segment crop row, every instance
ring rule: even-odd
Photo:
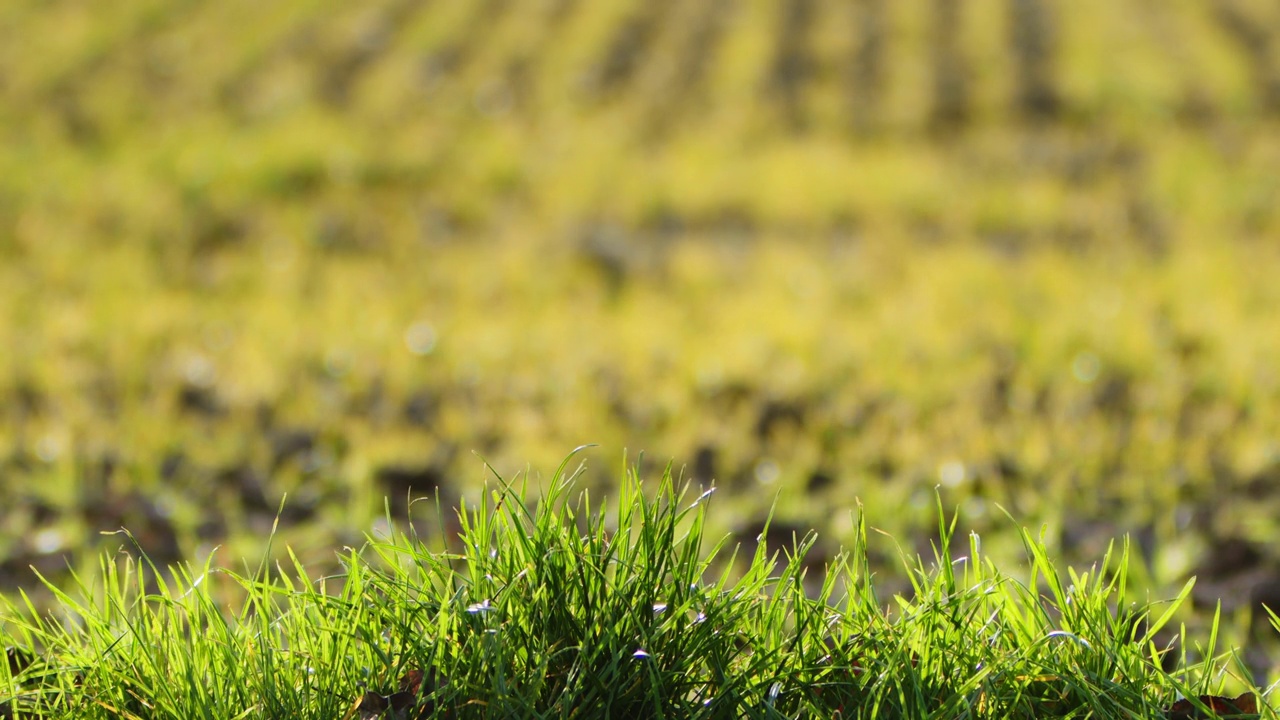
[[[855,2],[820,0],[657,2],[603,6],[549,0],[515,7],[503,0],[440,4],[416,0],[391,0],[336,12],[319,4],[291,3],[271,10],[191,1],[108,11],[71,4],[54,8],[31,6],[9,11],[5,27],[15,43],[3,57],[7,99],[25,110],[50,112],[73,142],[92,143],[103,134],[124,131],[118,122],[200,109],[247,119],[273,114],[273,104],[315,101],[338,112],[364,114],[385,102],[436,115],[470,94],[477,104],[495,83],[511,94],[536,97],[542,108],[517,108],[521,120],[535,122],[561,103],[590,108],[603,99],[684,112],[682,99],[694,88],[742,112],[740,84],[780,111],[792,131],[809,126],[808,119],[837,132],[852,118],[898,126],[949,126],[1006,115],[1065,120],[1155,110],[1167,113],[1237,112],[1248,105],[1268,114],[1276,109],[1280,72],[1274,59],[1275,23],[1268,10],[1243,0],[1219,0],[1155,9],[1138,1],[1067,9],[1050,0]],[[830,92],[843,97],[845,111],[829,118],[822,110]],[[392,91],[399,96],[369,104],[369,96]],[[702,123],[687,114],[683,123],[695,131]],[[512,76],[506,69],[524,64],[530,71]],[[380,75],[397,76],[404,84],[386,84]],[[253,31],[236,35],[233,30],[251,24]]]

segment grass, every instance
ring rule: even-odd
[[[502,472],[555,465],[563,447],[642,448],[722,487],[712,533],[764,514],[779,489],[778,518],[818,529],[832,545],[853,540],[848,508],[857,497],[909,548],[931,533],[934,484],[951,477],[943,497],[1004,564],[1022,549],[994,506],[1048,529],[1045,543],[1070,563],[1096,556],[1093,540],[1134,530],[1152,538],[1149,588],[1166,593],[1214,559],[1222,540],[1273,548],[1280,503],[1268,489],[1280,467],[1276,268],[1280,147],[1262,83],[1273,62],[1252,56],[1250,34],[1276,37],[1276,9],[1265,0],[1191,2],[974,0],[949,24],[932,0],[494,1],[377,0],[338,10],[319,2],[13,2],[0,9],[0,346],[0,472],[9,491],[0,524],[0,592],[48,599],[29,569],[94,571],[106,532],[125,525],[158,564],[259,556],[281,495],[292,499],[276,535],[315,574],[333,570],[331,548],[356,543],[382,513],[382,498],[439,490],[447,505],[476,500],[477,451]],[[1054,20],[1051,65],[1063,112],[1031,123],[1019,110],[1011,9],[1042,5]],[[947,131],[933,122],[940,67],[959,69],[971,104],[968,120]],[[617,480],[607,470],[579,480],[594,491]],[[1256,570],[1280,575],[1280,558],[1263,555]]]
[[[979,536],[971,535],[967,554],[951,554],[956,523],[939,510],[938,549],[931,560],[904,557],[914,592],[879,598],[865,553],[869,537],[865,516],[857,518],[857,542],[828,567],[819,587],[807,582],[802,558],[816,538],[799,538],[789,548],[758,547],[749,559],[705,533],[711,490],[695,496],[667,471],[654,488],[628,470],[615,503],[598,503],[576,489],[569,456],[534,501],[527,483],[496,482],[478,505],[460,509],[458,538],[371,537],[361,550],[344,549],[341,574],[312,579],[301,564],[232,571],[208,566],[160,572],[144,558],[105,558],[100,577],[57,592],[58,609],[10,606],[4,613],[5,641],[13,647],[0,691],[6,717],[121,718],[570,718],[1172,718],[1175,700],[1221,690],[1230,656],[1215,654],[1216,634],[1195,650],[1184,636],[1171,663],[1155,641],[1191,588],[1165,602],[1137,602],[1127,585],[1128,549],[1123,545],[1086,572],[1060,571],[1034,534],[1022,529],[1028,568],[1020,579],[1004,573],[982,554]]]

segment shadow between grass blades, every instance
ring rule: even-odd
[[[983,557],[975,534],[966,558],[945,551],[955,527],[939,506],[939,542],[932,561],[906,560],[915,598],[878,598],[865,556],[866,519],[859,516],[857,542],[829,565],[817,595],[806,591],[800,559],[817,538],[811,535],[790,548],[757,547],[749,562],[735,563],[727,538],[711,544],[703,531],[711,490],[696,496],[673,480],[670,468],[651,486],[627,469],[613,503],[597,503],[576,488],[569,455],[534,502],[527,475],[517,484],[498,480],[476,506],[457,509],[461,530],[453,548],[433,551],[420,539],[398,533],[343,552],[341,574],[313,579],[290,552],[291,567],[245,569],[178,566],[166,578],[144,557],[103,557],[100,576],[53,588],[59,609],[42,614],[27,600],[5,603],[2,619],[8,662],[0,672],[0,717],[324,719],[497,718],[1133,718],[1276,717],[1251,688],[1236,699],[1220,697],[1232,656],[1216,654],[1216,624],[1206,647],[1191,655],[1184,636],[1171,672],[1154,640],[1190,592],[1190,584],[1168,602],[1130,605],[1126,588],[1127,545],[1096,567],[1118,570],[1059,573],[1036,538],[1023,531],[1028,559],[1026,580],[1012,578]]]

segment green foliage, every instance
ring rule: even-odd
[[[1086,573],[1061,576],[1041,543],[1024,533],[1030,574],[1024,582],[1004,574],[982,554],[975,534],[965,555],[949,554],[953,524],[940,523],[939,552],[931,562],[908,560],[915,594],[879,599],[865,556],[866,528],[859,518],[858,544],[831,565],[815,595],[806,590],[802,559],[813,537],[785,549],[760,546],[744,565],[732,562],[733,548],[705,545],[709,491],[691,500],[667,472],[654,488],[628,472],[615,503],[593,504],[587,491],[577,492],[565,462],[532,504],[528,486],[498,482],[475,507],[458,509],[462,529],[453,552],[433,552],[406,534],[368,541],[363,550],[345,553],[342,573],[312,580],[300,563],[240,574],[207,565],[149,587],[135,560],[107,558],[96,583],[62,591],[52,612],[10,606],[4,614],[8,637],[29,659],[5,672],[0,701],[14,717],[115,718],[318,718],[391,717],[732,718],[929,718],[1158,717],[1178,694],[1204,693],[1217,680],[1218,657],[1181,665],[1172,676],[1159,670],[1152,638],[1187,593],[1163,605],[1126,605],[1126,573],[1108,573],[1111,557]],[[385,715],[369,709],[398,694],[401,706]],[[235,601],[221,602],[219,586],[234,588]],[[1138,632],[1132,621],[1162,615]]]

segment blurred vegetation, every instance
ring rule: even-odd
[[[1247,608],[1280,595],[1280,560],[1270,548],[1280,503],[1280,284],[1280,174],[1280,6],[1266,0],[616,0],[284,2],[13,0],[0,6],[0,479],[0,582],[7,591],[85,558],[123,524],[159,562],[258,552],[287,491],[280,536],[320,564],[390,514],[406,518],[408,495],[475,496],[487,461],[506,476],[527,467],[551,469],[572,446],[597,442],[596,482],[611,482],[624,450],[729,491],[713,522],[745,532],[775,501],[785,522],[820,529],[829,548],[848,536],[857,501],[911,553],[927,541],[935,485],[998,554],[1022,547],[999,503],[1074,561],[1095,561],[1111,536],[1135,531],[1157,589],[1200,571],[1199,607]]]

